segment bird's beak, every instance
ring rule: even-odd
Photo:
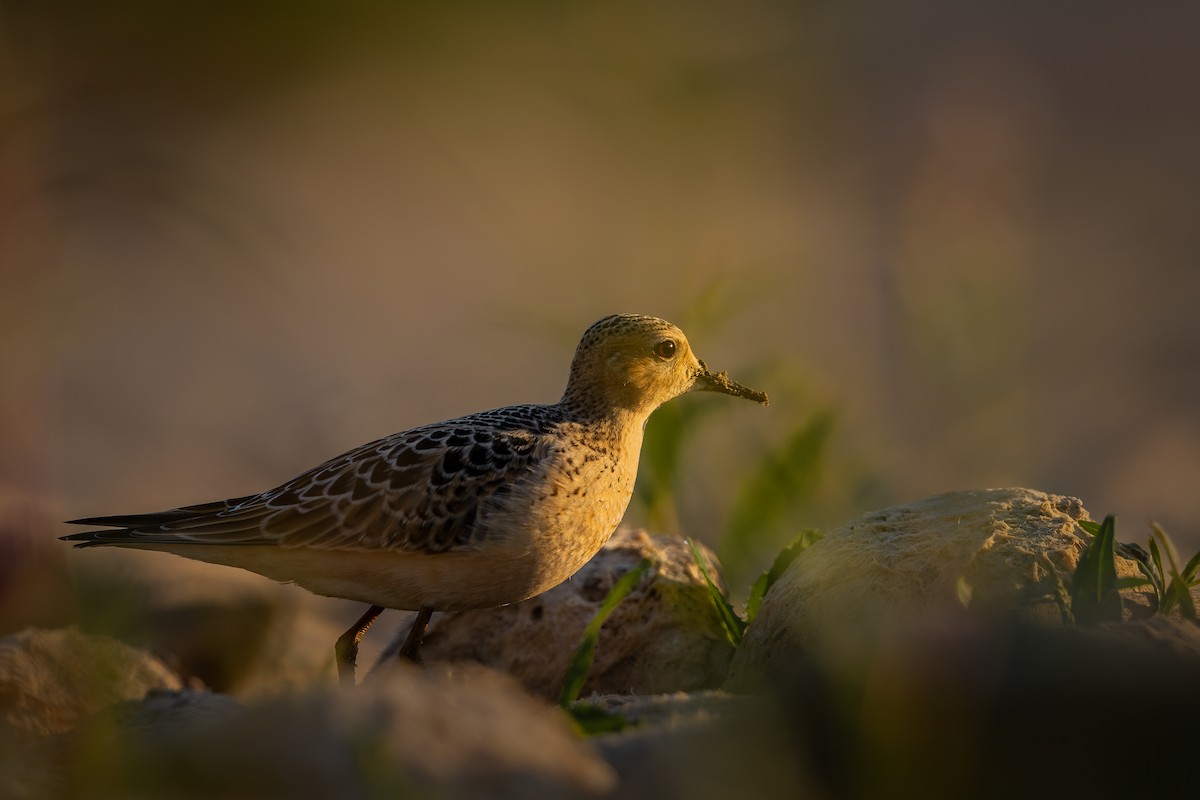
[[[709,370],[703,361],[699,361],[699,368],[690,391],[715,391],[756,401],[764,406],[768,405],[768,398],[765,393],[755,390],[731,380],[725,371],[714,373]]]

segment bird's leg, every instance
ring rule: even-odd
[[[339,637],[335,645],[335,659],[340,680],[343,686],[353,686],[355,682],[356,662],[360,640],[384,610],[382,606],[372,605],[348,630]]]
[[[423,637],[434,609],[428,606],[421,607],[410,631],[398,653],[399,657],[408,659],[418,664],[423,664],[419,652]]]

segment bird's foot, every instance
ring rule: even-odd
[[[425,606],[420,609],[410,631],[398,653],[399,657],[423,666],[424,664],[419,652],[422,641],[433,611],[431,607]]]
[[[355,686],[357,656],[361,639],[382,612],[383,608],[379,606],[371,606],[359,619],[355,624],[339,637],[335,645],[335,661],[339,676],[340,683],[344,686]]]

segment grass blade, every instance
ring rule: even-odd
[[[692,550],[693,556],[708,586],[710,595],[718,617],[728,640],[735,648],[739,646],[744,634],[746,623],[738,616],[726,597],[712,579],[707,566],[707,561],[693,540],[688,537],[687,542]]]
[[[1115,517],[1108,515],[1092,539],[1079,562],[1073,575],[1072,607],[1076,620],[1081,624],[1092,624],[1104,622],[1119,622],[1121,618],[1121,600],[1118,590],[1114,559]]]
[[[585,736],[593,736],[601,734],[620,732],[634,725],[629,719],[619,712],[609,710],[584,702],[578,702],[565,709],[575,726],[578,732]]]
[[[1166,553],[1170,569],[1170,573],[1173,577],[1179,574],[1178,564],[1174,546],[1165,532],[1157,523],[1152,522],[1151,525],[1153,538],[1161,542],[1163,551]]]
[[[653,531],[665,533],[678,532],[679,526],[675,498],[675,487],[679,485],[683,451],[704,418],[730,409],[733,405],[719,402],[719,398],[697,398],[700,402],[665,404],[652,415],[646,427],[641,455],[641,464],[635,485],[634,501],[644,510],[648,527]]]
[[[601,627],[613,611],[632,590],[651,567],[652,563],[649,559],[643,558],[638,565],[624,574],[615,583],[586,627],[580,644],[567,670],[558,698],[558,704],[565,708],[577,699],[594,662],[596,647]]]
[[[1200,550],[1187,562],[1182,572],[1181,576],[1186,584],[1190,586],[1196,585],[1199,579],[1196,578],[1197,571],[1200,571]]]
[[[1191,558],[1181,573],[1179,568],[1174,546],[1162,527],[1151,522],[1152,533],[1151,542],[1152,552],[1156,550],[1155,541],[1161,542],[1162,550],[1166,552],[1169,568],[1169,578],[1160,608],[1160,613],[1169,614],[1177,605],[1184,619],[1197,620],[1197,611],[1194,600],[1191,595],[1189,573],[1193,574],[1200,561],[1200,552]]]
[[[761,574],[752,586],[746,602],[746,624],[751,623],[757,615],[764,596],[771,587],[802,552],[824,536],[821,532],[815,529],[806,529],[779,553],[769,569]]]
[[[790,433],[779,446],[769,452],[742,485],[728,516],[720,548],[722,558],[731,574],[744,569],[764,537],[816,491],[823,473],[826,447],[835,425],[835,414],[831,409],[816,413]]]
[[[1167,575],[1163,569],[1160,550],[1156,541],[1152,536],[1149,542],[1149,547],[1156,577],[1157,577],[1156,586],[1159,613],[1167,613],[1170,609],[1166,606],[1167,600]]]

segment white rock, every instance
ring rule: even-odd
[[[651,536],[643,531],[620,530],[572,579],[537,597],[505,607],[437,616],[427,634],[422,654],[426,661],[468,661],[481,663],[515,677],[530,691],[547,699],[556,697],[584,630],[614,583],[645,556],[655,565],[610,616],[601,631],[594,665],[582,692],[653,694],[711,688],[723,682],[733,650],[720,628],[706,585],[687,544],[677,536]],[[714,580],[719,580],[718,561],[704,546]],[[381,659],[381,664],[393,660],[398,641]]]
[[[81,719],[123,700],[138,700],[154,689],[181,689],[181,680],[158,659],[150,654],[109,638],[84,634],[75,627],[59,629],[28,629],[0,640],[0,723],[12,734],[46,735],[69,730]]]
[[[1090,538],[1078,528],[1077,520],[1090,518],[1078,499],[1018,488],[954,492],[870,513],[831,532],[798,557],[769,592],[732,663],[728,687],[746,689],[803,655],[843,664],[847,658],[857,664],[874,646],[881,632],[961,614],[966,605],[974,615],[995,618],[1017,617],[1052,625],[1060,625],[1051,564],[1068,580]],[[1117,556],[1118,576],[1138,575],[1136,562]]]

